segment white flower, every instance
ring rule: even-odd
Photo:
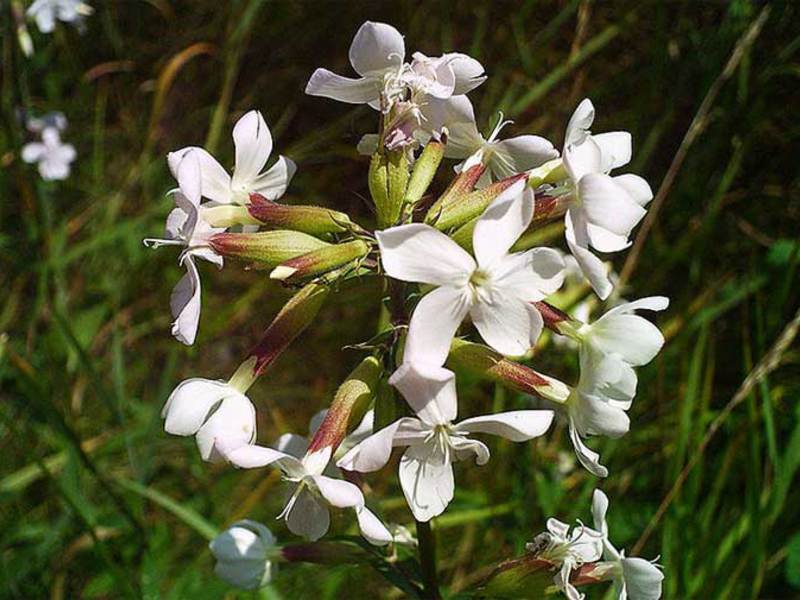
[[[209,548],[216,559],[215,572],[220,578],[234,586],[244,589],[256,589],[265,585],[271,580],[274,569],[272,559],[278,551],[275,545],[275,538],[267,527],[257,522],[249,520],[240,520],[209,542]]]
[[[297,485],[278,518],[284,518],[290,531],[313,541],[325,536],[330,524],[329,506],[354,509],[362,535],[371,543],[383,546],[391,541],[391,535],[381,521],[365,506],[363,494],[356,485],[334,476],[329,466],[332,450],[329,446],[312,452],[307,451],[307,442],[302,436],[284,435],[279,439],[279,450],[256,445],[241,446],[225,456],[233,464],[241,468],[256,468],[274,464],[280,468],[286,481]]]
[[[190,152],[196,156],[199,162],[202,179],[202,193],[205,198],[220,204],[247,204],[251,193],[258,193],[271,200],[275,200],[283,195],[296,170],[294,162],[281,155],[274,165],[262,173],[272,151],[273,143],[270,131],[260,111],[252,110],[241,117],[234,126],[233,135],[235,150],[235,166],[231,177],[222,165],[202,147],[187,147],[168,154],[168,162],[173,175],[177,177],[178,167],[184,157]]]
[[[625,411],[629,409],[636,392],[637,378],[633,367],[645,365],[653,359],[663,345],[665,339],[657,327],[645,319],[633,314],[636,309],[663,310],[669,305],[666,297],[648,297],[613,308],[594,323],[581,326],[576,333],[580,343],[580,358],[581,374],[579,383],[566,402],[570,424],[570,437],[581,464],[591,472],[602,477],[608,476],[607,468],[599,464],[599,455],[583,444],[581,437],[592,435],[603,435],[611,437],[619,437],[628,431],[630,423]]]
[[[93,13],[92,7],[87,3],[81,0],[35,0],[31,6],[27,9],[27,15],[35,20],[38,28],[43,33],[48,33],[52,32],[55,26],[55,21],[59,20],[63,22],[75,22]]]
[[[35,133],[42,133],[47,127],[52,127],[61,132],[65,130],[67,126],[67,120],[64,114],[59,111],[55,111],[44,114],[42,117],[31,117],[26,120],[26,126],[29,131]]]
[[[37,163],[40,175],[46,181],[66,179],[70,173],[70,165],[76,158],[75,148],[70,144],[65,144],[61,142],[59,131],[56,127],[45,127],[42,131],[41,142],[31,142],[25,145],[22,150],[22,159],[27,163]]]
[[[569,582],[572,571],[584,564],[597,561],[601,558],[603,549],[602,540],[602,534],[581,524],[571,528],[567,524],[551,517],[547,522],[547,532],[538,535],[532,543],[526,544],[526,550],[552,562],[560,569],[554,577],[554,583],[559,590],[563,591],[569,600],[581,600],[584,596]]]
[[[652,199],[652,192],[645,179],[631,174],[610,177],[609,171],[627,164],[631,156],[631,138],[628,132],[614,132],[594,135],[588,130],[594,119],[594,106],[586,99],[579,104],[567,127],[563,157],[564,166],[570,179],[568,187],[574,198],[565,216],[567,244],[588,280],[601,299],[607,298],[613,288],[604,264],[588,247],[603,252],[615,252],[628,248],[630,232],[646,214],[644,206]]]
[[[417,415],[400,419],[372,435],[350,450],[336,465],[350,471],[369,472],[378,470],[387,463],[394,446],[405,446],[406,450],[400,462],[399,476],[402,489],[415,518],[424,522],[442,513],[452,499],[454,492],[454,479],[452,463],[474,455],[478,465],[484,465],[489,459],[489,450],[482,442],[468,438],[470,433],[490,433],[517,442],[525,441],[543,434],[549,427],[554,416],[551,411],[523,410],[470,418],[454,424],[457,413],[457,403],[454,374],[447,369],[405,362],[390,378],[390,383],[398,388]]]
[[[664,575],[657,565],[642,558],[626,557],[623,551],[618,551],[611,543],[608,537],[608,528],[606,520],[606,514],[609,502],[606,494],[597,488],[593,495],[592,510],[595,528],[602,532],[603,552],[603,559],[614,564],[612,572],[615,580],[618,600],[658,600],[661,596]]]
[[[542,137],[533,135],[523,135],[500,141],[498,136],[503,127],[512,122],[500,119],[488,139],[484,139],[477,127],[472,104],[466,96],[455,96],[445,101],[431,104],[426,113],[434,126],[440,125],[447,128],[447,143],[445,147],[445,157],[467,160],[456,168],[466,169],[475,164],[485,164],[494,179],[500,179],[532,169],[558,157],[558,152],[549,141]]]
[[[162,411],[162,416],[165,420],[165,430],[171,434],[183,436],[195,435],[198,448],[203,459],[212,462],[222,461],[230,451],[245,445],[252,444],[256,436],[256,420],[255,409],[247,396],[224,381],[216,381],[199,378],[193,378],[181,382],[170,395]]]
[[[196,151],[188,152],[177,168],[178,189],[173,192],[176,208],[169,213],[166,223],[166,239],[148,238],[144,240],[144,244],[154,248],[165,245],[175,245],[184,247],[179,259],[180,264],[186,266],[187,272],[173,289],[170,302],[173,318],[172,333],[178,340],[187,345],[192,345],[196,338],[201,307],[201,291],[199,273],[194,261],[195,257],[211,262],[219,268],[223,267],[223,258],[209,247],[208,240],[212,235],[224,231],[224,228],[214,228],[203,219],[200,211],[201,189],[200,163]]]
[[[478,220],[473,235],[474,258],[443,233],[426,224],[408,224],[377,232],[384,272],[396,279],[438,286],[419,301],[411,319],[403,359],[439,366],[444,364],[453,337],[459,325],[468,313],[486,342],[499,352],[508,355],[523,355],[536,341],[542,329],[542,317],[530,302],[539,301],[559,288],[563,279],[563,260],[554,250],[539,248],[520,253],[509,254],[510,248],[527,227],[533,216],[533,193],[521,180],[499,195]]]

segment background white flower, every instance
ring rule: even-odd
[[[66,179],[70,175],[71,163],[76,159],[76,152],[72,145],[61,141],[59,132],[56,127],[45,127],[41,134],[41,142],[31,142],[25,145],[22,150],[22,159],[27,163],[36,163],[41,177],[46,181]]]
[[[93,13],[93,9],[88,3],[81,0],[35,0],[27,10],[27,15],[35,20],[37,26],[42,33],[51,33],[54,29],[56,20],[69,23],[76,22]]]
[[[215,572],[220,578],[234,586],[244,589],[256,589],[265,585],[270,581],[276,568],[273,564],[271,558],[277,551],[275,544],[275,538],[268,528],[260,523],[250,520],[240,520],[221,533],[209,543],[209,548],[216,559]]]

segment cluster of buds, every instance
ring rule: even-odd
[[[620,437],[631,427],[627,414],[637,389],[636,367],[650,363],[665,342],[661,332],[635,310],[664,311],[668,299],[656,296],[614,306],[593,323],[570,315],[557,305],[571,265],[603,301],[611,295],[614,279],[596,253],[624,250],[652,195],[648,184],[637,175],[609,175],[631,159],[631,136],[625,132],[591,134],[594,109],[589,99],[580,103],[567,126],[561,153],[545,138],[528,134],[500,141],[503,115],[487,140],[480,135],[467,94],[485,81],[481,64],[463,53],[432,58],[416,52],[407,64],[403,36],[389,25],[367,22],[355,34],[349,60],[360,77],[352,80],[319,68],[308,82],[307,93],[370,106],[379,112],[379,133],[363,138],[358,148],[371,154],[368,178],[378,228],[367,229],[342,212],[328,208],[279,202],[297,168],[283,156],[264,172],[273,147],[269,128],[259,111],[248,111],[234,126],[235,167],[231,176],[204,148],[188,147],[169,154],[167,162],[178,183],[164,238],[145,240],[151,246],[176,245],[187,272],[172,292],[173,336],[187,345],[195,342],[200,316],[199,258],[221,267],[226,257],[269,271],[271,279],[298,290],[266,329],[263,337],[228,381],[190,379],[179,384],[163,408],[167,432],[195,436],[202,458],[244,469],[276,467],[290,487],[289,499],[280,514],[290,531],[316,544],[331,528],[331,509],[351,509],[363,538],[377,546],[414,542],[367,507],[363,473],[374,473],[389,463],[394,448],[404,448],[399,464],[399,484],[418,527],[445,512],[455,493],[454,463],[471,460],[480,467],[490,461],[490,450],[477,436],[489,434],[520,443],[545,435],[555,420],[566,421],[578,460],[591,473],[604,478],[609,472],[585,441],[590,436]],[[338,389],[327,411],[313,420],[308,437],[286,433],[270,446],[259,444],[249,388],[313,320],[340,280],[382,276],[391,317],[374,341],[355,346],[369,352]],[[654,598],[631,573],[639,568],[607,542],[604,494],[595,494],[596,531],[551,521],[528,562],[558,571],[555,584],[571,598],[578,598],[573,580],[617,580],[631,597]],[[269,580],[272,562],[282,559],[270,531],[256,523],[237,524],[212,543],[221,577],[248,588]],[[464,372],[540,399],[531,409],[459,417],[455,372]],[[544,329],[577,345],[581,372],[574,387],[527,365]],[[556,248],[532,247],[538,227],[563,217],[569,257]],[[445,158],[457,159],[455,178],[440,194],[428,190]]]

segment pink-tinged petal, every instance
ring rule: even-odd
[[[286,514],[286,520],[287,526],[291,532],[312,541],[316,541],[325,535],[329,529],[330,517],[328,508],[321,500],[316,498],[308,489],[302,489],[294,499],[292,505]]]
[[[226,459],[232,464],[240,468],[259,468],[275,464],[277,466],[288,475],[293,477],[302,476],[304,470],[301,462],[295,457],[283,452],[267,447],[256,445],[246,445],[227,452]]]
[[[23,147],[21,156],[24,162],[29,163],[34,163],[39,161],[46,154],[46,148],[44,144],[37,142],[32,142],[27,144]]]
[[[476,223],[473,234],[473,247],[478,265],[482,268],[489,268],[497,261],[506,255],[511,247],[530,224],[534,211],[533,192],[522,180],[513,184],[498,196],[483,213]]]
[[[409,447],[401,459],[399,470],[399,479],[407,502],[414,516],[418,521],[426,522],[442,513],[454,496],[454,480],[452,464],[441,456],[437,456],[431,452],[430,444]]]
[[[439,366],[443,365],[449,353],[450,345],[460,324],[470,309],[470,299],[464,289],[446,286],[435,289],[422,298],[415,308],[410,321],[404,351],[404,361]]]
[[[390,228],[376,233],[381,254],[381,261],[384,269],[389,276],[399,280],[437,285],[465,285],[476,264],[469,254],[445,234],[428,225],[416,223]]]
[[[393,541],[393,536],[377,516],[364,506],[357,506],[355,510],[360,531],[362,536],[370,543],[377,546],[383,546]]]
[[[393,447],[397,445],[407,445],[423,438],[426,432],[420,428],[418,419],[406,417],[398,420],[371,435],[349,450],[337,463],[338,468],[350,471],[356,471],[365,473],[379,470],[388,462]]]
[[[277,162],[265,172],[257,177],[252,184],[252,191],[260,194],[270,200],[275,200],[283,196],[292,178],[296,171],[296,165],[292,160],[281,155]]]
[[[312,75],[305,89],[305,93],[313,96],[324,97],[351,104],[363,104],[375,101],[380,97],[381,88],[379,79],[365,78],[354,79],[341,76],[326,69],[318,68]]]
[[[551,410],[519,410],[471,418],[460,422],[455,428],[458,431],[464,431],[472,433],[486,433],[500,436],[515,442],[526,441],[542,435],[548,430],[553,420],[554,414]]]
[[[603,478],[608,476],[608,469],[599,462],[600,454],[594,451],[584,444],[578,432],[574,426],[570,423],[569,430],[569,434],[577,457],[582,466],[595,475]]]
[[[487,302],[479,299],[470,310],[470,315],[475,326],[486,343],[502,354],[509,356],[522,356],[534,345],[540,334],[543,326],[543,321],[539,312],[529,303],[499,290],[493,290],[491,299]]]
[[[190,255],[183,260],[188,272],[181,278],[171,293],[170,304],[174,320],[172,324],[172,335],[182,343],[186,345],[193,345],[198,329],[201,306],[201,294],[199,273]]]
[[[233,129],[233,136],[235,147],[235,167],[231,185],[234,191],[250,192],[253,183],[266,163],[272,151],[272,137],[268,127],[263,117],[259,111],[251,110],[239,119]]]
[[[632,153],[632,142],[630,133],[623,131],[617,131],[592,135],[593,138],[601,150],[602,156],[602,172],[607,173],[613,169],[626,165],[630,162]]]
[[[455,384],[455,375],[452,371],[426,363],[410,361],[406,358],[403,363],[392,375],[389,380],[390,384],[397,388],[420,419],[429,426],[442,425],[454,420],[457,415],[457,396]],[[412,423],[404,423],[402,429],[398,430],[397,435],[407,435],[411,441],[415,438]]]
[[[649,184],[642,177],[632,174],[625,174],[613,177],[614,182],[623,187],[634,201],[641,206],[646,206],[652,200],[653,196],[652,190]]]
[[[491,169],[496,178],[500,179],[535,168],[550,160],[557,158],[559,154],[551,142],[542,137],[533,135],[523,135],[491,144],[492,154],[490,160]]]
[[[442,57],[452,69],[455,76],[455,86],[452,93],[455,96],[466,94],[479,86],[487,79],[484,68],[480,62],[470,56],[460,53],[445,53]]]
[[[204,460],[215,462],[223,459],[229,452],[252,443],[256,435],[256,420],[255,409],[247,397],[241,394],[236,394],[224,398],[218,407],[208,418],[196,435],[196,441],[201,455]]]
[[[579,103],[569,121],[566,129],[564,147],[582,144],[586,139],[595,117],[595,110],[591,101],[587,98]]]
[[[646,213],[645,209],[634,201],[623,187],[617,184],[611,176],[600,174],[587,174],[579,182],[577,188],[582,204],[582,209],[586,214],[588,222],[604,228],[618,235],[627,236]]]
[[[363,494],[357,486],[349,482],[342,479],[337,479],[321,475],[311,476],[322,497],[332,506],[340,508],[359,506],[364,504]]]
[[[195,434],[203,424],[212,408],[224,398],[234,392],[226,383],[199,378],[191,378],[180,383],[170,395],[162,411],[162,416],[165,420],[164,430],[169,434],[184,436]]]
[[[602,153],[599,147],[591,136],[585,139],[580,145],[570,145],[564,148],[563,159],[564,166],[571,179],[574,183],[578,183],[585,175],[602,173]]]
[[[403,36],[393,27],[384,23],[367,21],[359,29],[355,35],[349,50],[349,58],[354,70],[362,76],[372,72],[384,70],[391,67],[398,67],[403,61],[405,57],[405,48]]]
[[[565,236],[570,251],[588,281],[601,300],[605,300],[614,288],[608,276],[608,270],[602,260],[596,256],[587,248],[588,242],[588,237],[586,233],[586,223],[582,222],[579,213],[574,214],[570,209],[565,218],[566,227]]]

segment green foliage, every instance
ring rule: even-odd
[[[264,470],[241,472],[200,462],[191,440],[165,436],[158,413],[174,383],[188,376],[228,377],[290,294],[262,274],[229,264],[222,273],[203,265],[204,306],[197,346],[186,349],[169,337],[169,292],[181,274],[173,254],[145,249],[140,240],[160,232],[170,205],[166,152],[187,145],[209,145],[225,164],[233,164],[231,124],[250,107],[263,111],[280,151],[300,166],[285,200],[346,211],[365,225],[375,221],[366,208],[368,159],[356,155],[355,142],[375,123],[369,111],[302,95],[302,88],[317,65],[348,73],[346,48],[363,19],[389,21],[405,33],[408,45],[432,55],[460,49],[483,61],[491,78],[472,95],[481,124],[492,122],[497,109],[515,120],[514,131],[538,133],[560,145],[566,120],[579,99],[590,95],[598,110],[597,130],[630,129],[636,148],[632,168],[658,188],[703,97],[726,63],[735,43],[761,9],[758,2],[694,3],[543,1],[349,3],[161,0],[130,2],[96,0],[84,34],[61,24],[50,37],[31,31],[37,53],[27,60],[19,50],[9,2],[1,3],[0,262],[0,596],[11,598],[368,598],[388,596],[388,577],[360,566],[292,566],[280,570],[273,588],[257,593],[233,592],[215,577],[206,541],[211,532],[245,516],[267,522],[282,540],[291,535],[274,518],[283,503],[275,476]],[[666,598],[775,598],[796,595],[800,582],[800,485],[800,369],[796,344],[783,355],[781,367],[758,381],[706,446],[702,444],[709,427],[797,310],[800,215],[797,157],[800,128],[795,113],[800,50],[797,5],[776,2],[762,34],[723,87],[675,180],[624,294],[631,298],[663,293],[673,301],[659,323],[670,341],[658,359],[640,372],[640,391],[631,411],[632,431],[621,440],[597,441],[612,475],[602,483],[575,466],[564,427],[524,447],[492,439],[492,461],[482,469],[457,470],[457,497],[435,525],[445,595],[466,591],[488,574],[491,562],[516,556],[550,516],[588,520],[591,490],[601,485],[612,499],[610,526],[618,545],[630,550],[689,461],[700,456],[640,553],[662,558]],[[344,287],[329,299],[316,322],[251,392],[260,414],[259,437],[267,443],[286,430],[305,432],[309,417],[324,406],[361,356],[340,347],[369,340],[375,332],[379,289]],[[78,149],[73,176],[63,183],[45,183],[18,156],[26,137],[18,111],[62,110],[71,122],[63,137]],[[461,414],[531,405],[531,398],[460,379]],[[381,516],[408,525],[410,518],[394,476],[369,477]],[[576,370],[547,346],[533,360],[535,369],[574,382]],[[336,517],[334,531],[355,532],[352,519]],[[448,163],[430,186],[441,192]],[[602,598],[601,585],[589,597]]]

